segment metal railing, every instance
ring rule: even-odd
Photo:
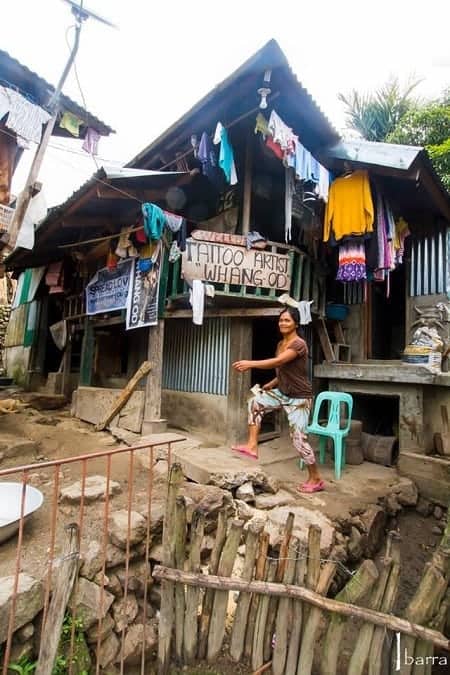
[[[99,654],[104,616],[105,588],[107,584],[107,551],[109,543],[109,522],[112,500],[127,512],[127,531],[124,563],[123,600],[127,602],[131,551],[131,514],[138,498],[145,506],[146,530],[141,549],[145,562],[144,593],[142,603],[144,632],[147,625],[147,600],[150,577],[149,558],[151,539],[152,502],[154,494],[154,465],[160,455],[166,457],[169,470],[172,462],[172,444],[185,439],[176,438],[152,443],[148,442],[61,459],[13,467],[0,470],[0,482],[13,478],[21,484],[20,506],[17,539],[10,539],[1,544],[0,576],[4,576],[5,570],[13,576],[7,635],[2,651],[3,655],[2,675],[7,675],[14,633],[17,629],[16,618],[20,574],[24,571],[32,573],[44,586],[42,625],[40,638],[41,652],[51,600],[53,576],[64,557],[61,557],[61,541],[67,528],[78,537],[77,556],[81,562],[93,532],[99,531],[101,540],[101,570],[98,575],[100,592],[100,602],[97,615],[97,640],[95,648],[95,674],[100,672]],[[27,487],[37,483],[44,493],[44,502],[40,511],[36,511],[33,523],[26,523],[26,503]],[[105,469],[104,482],[104,501],[101,509],[91,503],[89,476],[98,475],[103,465]],[[74,506],[66,507],[61,501],[61,490],[63,483],[67,483],[70,472],[70,483],[78,482],[80,490]],[[73,593],[70,647],[68,658],[68,673],[72,673],[75,636],[75,615],[77,588],[76,579]],[[120,668],[120,674],[124,672],[125,626],[120,633],[120,646],[116,661]],[[117,477],[127,484],[120,494],[112,495],[113,480]],[[144,674],[146,666],[146,646],[143,638],[140,673]],[[140,471],[136,470],[136,452],[142,458]],[[31,536],[31,527],[39,527],[38,535]],[[44,559],[39,561],[39,550],[45,552]],[[10,571],[8,567],[8,553],[11,560]],[[142,514],[143,507],[136,507]]]

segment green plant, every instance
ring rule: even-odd
[[[37,661],[31,661],[28,656],[24,656],[16,662],[11,662],[8,666],[8,670],[18,673],[21,675],[28,675],[36,669],[37,665]]]
[[[83,622],[80,618],[74,618],[70,613],[66,613],[63,623],[56,661],[51,675],[66,675],[69,671],[70,662],[71,662],[73,675],[89,675],[90,661],[89,653],[85,637]],[[72,630],[74,633],[74,638],[72,655],[70,654],[71,650]]]

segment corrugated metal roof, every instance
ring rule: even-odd
[[[357,139],[358,140],[340,141],[334,145],[325,149],[323,153],[324,157],[329,157],[340,160],[387,167],[407,171],[411,166],[423,149],[422,147],[368,141]]]
[[[42,107],[46,107],[52,94],[54,93],[55,87],[27,67],[11,56],[6,51],[0,50],[0,80],[17,88],[22,92],[28,94],[32,100]],[[85,122],[83,126],[80,130],[80,136],[83,137],[88,126],[97,130],[103,137],[115,132],[113,129],[65,95],[61,93],[61,110],[66,110],[74,114]],[[68,133],[56,126],[54,134],[63,136]]]
[[[255,105],[258,105],[260,99],[257,93],[258,86],[262,86],[262,78],[266,69],[272,70],[272,81],[271,86],[273,90],[274,71],[278,70],[280,75],[280,83],[284,90],[283,104],[278,97],[275,105],[277,109],[282,105],[290,107],[292,120],[287,120],[298,134],[303,130],[295,127],[296,120],[301,118],[312,132],[315,138],[315,146],[330,144],[338,140],[339,135],[307,90],[302,86],[293,72],[285,55],[276,41],[272,39],[223,81],[214,88],[178,120],[130,161],[127,166],[148,166],[167,145],[180,145],[180,132],[184,127],[187,141],[190,134],[197,130],[197,116],[204,113],[206,108],[216,108],[220,104],[229,109],[233,101],[239,101],[252,86],[255,96]],[[215,109],[211,116],[216,115],[216,122],[218,114]],[[249,78],[254,78],[255,82],[250,83]],[[203,117],[201,125],[206,125]],[[223,124],[228,121],[222,118]],[[173,142],[175,136],[177,141]]]

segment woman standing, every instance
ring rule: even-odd
[[[308,358],[308,351],[306,343],[297,333],[300,321],[299,312],[294,308],[288,307],[279,314],[278,326],[282,339],[278,344],[275,357],[263,360],[241,360],[232,364],[237,371],[244,372],[252,368],[263,369],[276,369],[276,378],[264,385],[261,391],[252,397],[248,403],[248,440],[246,445],[233,447],[232,449],[253,458],[258,459],[258,440],[262,419],[267,412],[284,409],[287,414],[292,442],[308,469],[308,480],[300,486],[299,491],[309,493],[324,490],[324,482],[319,475],[314,452],[309,444],[305,433],[312,402],[312,387],[307,374]]]

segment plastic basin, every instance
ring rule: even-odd
[[[22,483],[12,482],[0,482],[0,544],[15,534],[19,528],[21,507],[22,487]],[[24,516],[25,520],[29,518],[33,512],[37,510],[42,505],[44,497],[42,493],[37,489],[27,484],[25,493]]]

